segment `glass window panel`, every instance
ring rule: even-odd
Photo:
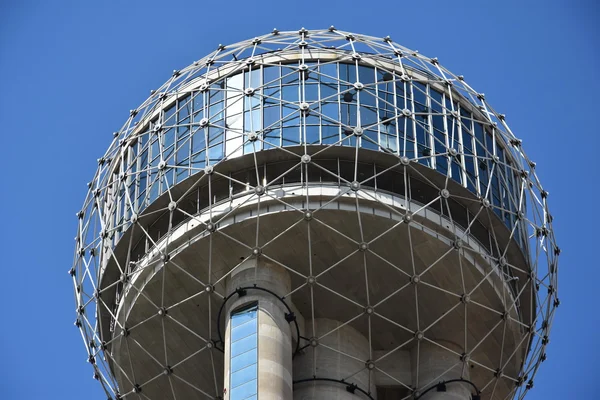
[[[321,84],[320,88],[321,94],[320,96],[321,100],[337,101],[338,96],[337,95],[338,90],[337,88],[337,84]]]
[[[167,148],[173,145],[175,140],[175,128],[171,128],[166,130],[163,136],[163,148]],[[153,143],[153,146],[152,157],[157,157],[155,156],[158,154],[158,150],[156,146],[155,148],[156,143]]]
[[[319,86],[316,84],[308,84],[308,83],[304,85],[305,95],[304,101],[311,103],[312,102],[318,101],[319,97],[318,96]]]
[[[191,153],[194,154],[202,150],[204,150],[205,146],[205,129],[197,129],[191,138],[192,142],[192,146]]]
[[[174,116],[175,114],[175,103],[168,108],[164,111],[164,118],[163,120],[165,125],[172,126],[176,124],[176,120]]]
[[[266,86],[279,85],[278,79],[280,78],[280,67],[278,66],[264,66],[263,68],[264,82]]]
[[[320,78],[321,82],[330,82],[335,84],[337,81],[337,64],[335,63],[325,63],[327,64],[322,64],[319,66]]]
[[[374,68],[369,67],[365,66],[359,66],[359,77],[358,81],[364,85],[367,86],[372,86],[372,85],[375,81],[375,72]]]
[[[364,127],[375,125],[378,123],[378,119],[376,109],[374,108],[361,106],[360,108],[361,116],[360,120],[361,120],[360,124]]]
[[[272,129],[265,133],[264,138],[264,148],[266,149],[275,147],[281,145],[281,133],[280,129]]]
[[[201,115],[202,113],[198,114],[199,111],[203,110],[204,106],[204,94],[198,91],[193,93],[193,111],[195,115]],[[199,116],[198,119],[202,118],[202,116]]]
[[[306,142],[309,144],[317,144],[320,142],[319,133],[319,126],[313,125],[309,125],[305,127],[306,131]]]
[[[230,396],[230,400],[240,400],[245,399],[257,393],[257,338],[258,334],[257,315],[257,306],[256,304],[248,308],[232,313],[231,318],[230,351],[230,385],[231,389]]]
[[[247,383],[232,389],[230,393],[230,400],[244,400],[249,397],[257,393],[257,380],[254,380]]]
[[[296,88],[299,81],[299,76],[297,68],[297,64],[293,65],[288,64],[281,67],[281,75],[282,73],[281,81],[283,85],[288,84],[293,84]]]
[[[353,84],[357,82],[356,73],[356,66],[353,64],[339,64],[339,78],[341,81],[345,81],[345,83]]]
[[[257,328],[257,320],[256,315],[251,315],[251,313],[248,313],[248,318],[245,322],[239,321],[234,322],[233,318],[232,316],[232,321],[231,340],[236,341],[243,338],[248,336],[256,332]],[[243,183],[246,179],[239,179],[239,177],[234,177]]]
[[[338,126],[327,125],[323,125],[322,128],[323,133],[321,134],[323,135],[322,142],[324,144],[330,144],[335,143],[340,140],[339,139],[339,131],[340,131]]]
[[[181,121],[187,118],[188,118],[191,113],[191,103],[189,95],[178,100],[178,120]]]
[[[282,89],[283,101],[286,102],[297,103],[299,100],[299,86],[297,85],[287,85],[289,86],[284,86]],[[297,109],[297,106],[294,108]]]
[[[283,128],[283,146],[293,145],[295,144],[299,144],[299,136],[300,132],[299,127],[285,127],[287,128]]]
[[[210,146],[208,153],[209,161],[217,161],[222,159],[224,155],[223,150],[223,145],[222,143],[215,146],[211,147]]]
[[[237,387],[241,385],[257,379],[257,364],[251,364],[251,365],[237,371],[231,374],[230,386],[232,389]]]
[[[326,121],[337,123],[339,123],[339,112],[338,103],[328,103],[330,102],[322,104],[322,115],[328,119],[323,118],[324,123],[326,123]]]

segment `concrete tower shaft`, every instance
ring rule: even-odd
[[[557,249],[545,192],[535,174],[535,163],[529,160],[501,114],[495,113],[483,96],[437,62],[391,41],[329,29],[323,31],[275,32],[219,49],[174,75],[131,115],[101,160],[79,218],[75,263],[71,270],[77,298],[77,326],[82,330],[95,374],[111,398],[182,399],[417,399],[522,398],[530,387],[539,363],[544,360],[550,325],[557,305]]]

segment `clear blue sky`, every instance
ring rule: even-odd
[[[597,210],[600,181],[599,149],[600,89],[600,7],[595,0],[531,1],[330,1],[118,1],[0,0],[0,126],[2,150],[0,261],[0,399],[106,399],[92,375],[81,338],[73,324],[75,316],[72,288],[67,272],[71,265],[78,212],[97,161],[133,107],[138,105],[176,69],[184,67],[218,46],[272,31],[334,26],[338,28],[378,36],[390,35],[395,41],[438,59],[447,68],[466,77],[467,82],[482,93],[498,111],[506,114],[509,125],[523,140],[524,149],[538,165],[538,172],[550,195],[549,199],[561,248],[559,290],[562,303],[555,321],[547,360],[542,366],[528,399],[598,398],[596,385],[600,356],[600,338],[598,232],[600,225]]]

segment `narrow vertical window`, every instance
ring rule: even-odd
[[[257,334],[257,304],[253,304],[247,307],[232,312],[231,317],[230,350],[230,400],[253,400],[257,399],[257,375],[258,371]]]

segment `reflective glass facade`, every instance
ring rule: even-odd
[[[231,328],[230,339],[230,389],[229,400],[256,400],[258,388],[258,320],[257,315],[258,311],[257,304],[232,312],[230,324]]]
[[[128,145],[114,179],[125,176],[127,181],[113,196],[117,207],[112,211],[114,226],[126,226],[133,213],[139,214],[159,196],[179,182],[224,159],[278,147],[308,145],[330,145],[351,146],[403,156],[442,173],[480,197],[488,199],[496,213],[511,231],[517,220],[518,212],[526,206],[519,203],[522,179],[494,125],[470,103],[446,86],[423,79],[407,79],[401,74],[377,67],[333,61],[317,61],[304,64],[286,63],[255,65],[207,86],[189,90],[156,113],[144,129]],[[360,127],[364,132],[359,136],[353,134],[355,127]],[[256,133],[259,140],[249,140],[249,133]]]

